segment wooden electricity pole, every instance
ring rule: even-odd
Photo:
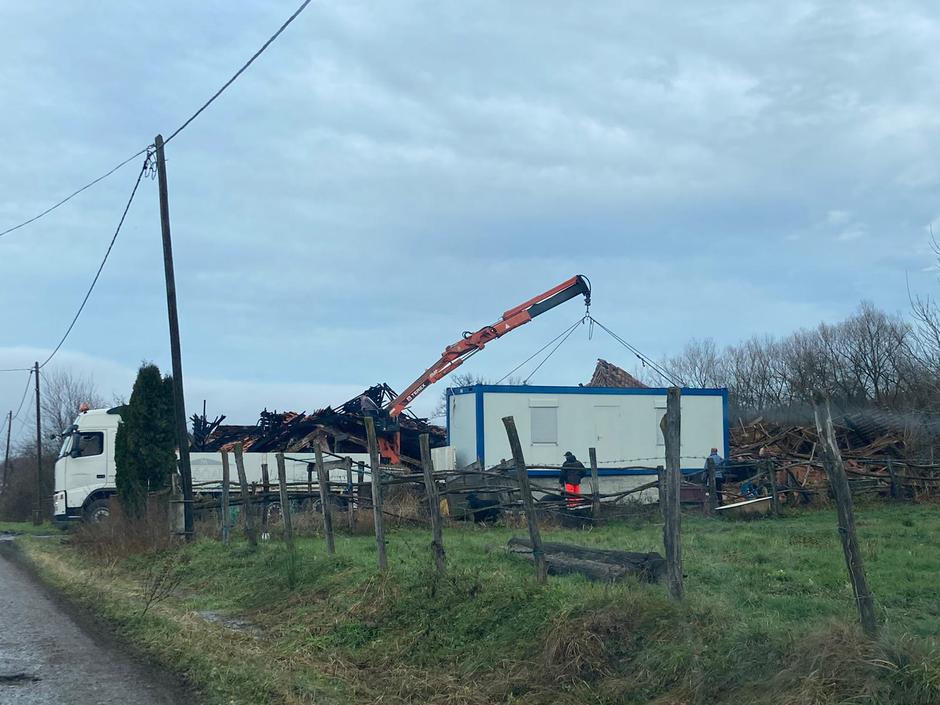
[[[179,464],[182,481],[184,512],[184,530],[187,541],[194,537],[193,510],[193,493],[187,424],[184,397],[179,328],[169,214],[167,180],[163,137],[157,134],[155,141],[159,194],[159,202],[163,248],[166,292],[171,350],[175,417],[175,422],[179,452]]]
[[[42,446],[41,423],[40,398],[40,384],[39,365],[38,361],[34,363],[35,387],[36,421],[36,442],[37,448],[36,471],[36,498],[33,523],[39,526],[42,522]]]
[[[838,517],[838,529],[863,631],[871,640],[878,636],[878,629],[873,596],[869,588],[864,568],[863,559],[856,535],[853,502],[841,455],[835,438],[828,399],[821,393],[817,392],[814,397],[814,408],[817,431],[822,449],[822,459],[837,507]]]
[[[2,482],[2,486],[5,490],[7,482],[9,470],[9,462],[10,450],[11,434],[13,410],[8,413],[8,429],[6,441],[6,448]]]

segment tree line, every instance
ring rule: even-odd
[[[728,387],[734,418],[746,421],[760,415],[785,414],[796,416],[810,404],[814,390],[826,391],[837,406],[847,410],[882,409],[915,416],[922,421],[940,410],[940,315],[932,299],[914,299],[913,315],[908,319],[879,309],[869,302],[862,302],[853,314],[837,324],[821,323],[813,328],[798,330],[784,337],[759,336],[721,348],[711,339],[689,341],[681,353],[665,361],[667,368],[689,386]]]

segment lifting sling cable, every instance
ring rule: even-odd
[[[636,348],[596,319],[591,317],[592,322],[610,335],[615,340],[626,348],[631,352],[646,366],[648,366],[656,372],[662,378],[670,384],[679,387],[684,386],[683,382],[674,375],[665,370],[664,368],[642,353]]]
[[[521,363],[511,370],[495,383],[500,384],[528,363],[561,338],[575,329],[585,320],[586,316],[583,316],[576,321],[571,325],[545,344]]]
[[[528,384],[530,379],[534,376],[539,369],[544,365],[575,331],[578,324],[575,324],[564,336],[546,356],[525,379],[523,384]],[[585,319],[583,319],[578,323],[583,323]]]

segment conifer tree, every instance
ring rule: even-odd
[[[143,364],[139,370],[129,402],[121,411],[122,422],[118,430],[115,441],[116,483],[118,496],[126,513],[133,517],[140,517],[145,510],[147,492],[163,489],[169,485],[171,475],[176,471],[176,437],[174,429],[174,409],[171,377],[162,375],[155,364]]]

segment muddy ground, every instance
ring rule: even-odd
[[[17,560],[12,537],[0,535],[0,703],[7,705],[126,705],[175,705],[195,703],[193,695],[185,691],[175,679],[130,656],[93,618],[72,608],[41,584]]]

